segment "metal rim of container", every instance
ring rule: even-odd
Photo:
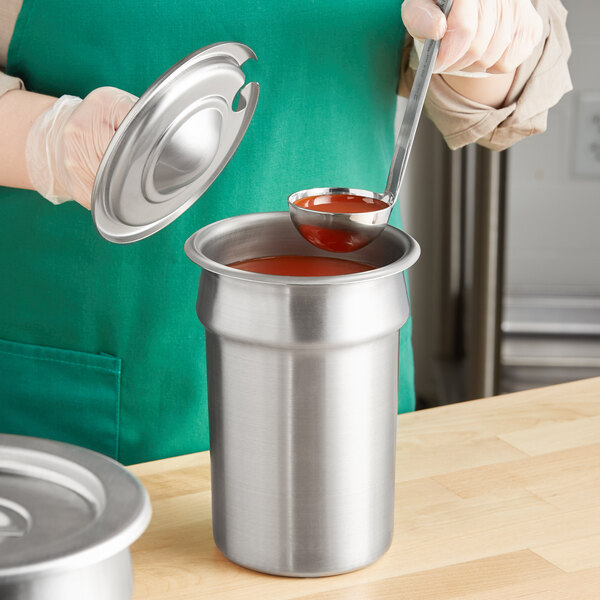
[[[206,256],[198,246],[198,239],[202,237],[206,243],[211,237],[220,235],[235,228],[239,224],[245,220],[251,215],[238,215],[209,224],[196,232],[186,240],[184,248],[188,258],[204,269],[217,274],[244,280],[279,285],[298,285],[313,286],[317,285],[346,284],[371,280],[393,275],[406,270],[416,262],[420,254],[420,247],[416,240],[406,233],[392,226],[387,225],[380,237],[393,237],[401,241],[406,250],[400,258],[388,264],[370,271],[346,275],[315,277],[298,277],[271,275],[247,272],[217,262]],[[266,221],[290,216],[286,212],[253,213],[252,217],[261,217]],[[352,259],[352,253],[345,253],[345,258]]]

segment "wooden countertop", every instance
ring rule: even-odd
[[[283,578],[259,574],[237,566],[223,557],[214,545],[211,532],[209,454],[201,453],[133,466],[151,495],[154,515],[148,531],[133,547],[136,599],[295,600],[598,600],[600,596],[600,377],[556,386],[401,415],[398,424],[395,534],[391,549],[375,564],[350,574],[316,579]]]

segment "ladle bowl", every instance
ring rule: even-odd
[[[337,187],[329,188],[315,188],[299,191],[289,196],[288,200],[290,216],[295,226],[305,239],[319,248],[332,252],[348,252],[360,249],[378,237],[387,224],[393,207],[390,196],[365,190]],[[386,203],[389,207],[368,212],[352,213],[336,213],[313,210],[296,205],[297,201],[307,198],[325,195],[350,195],[379,200]]]

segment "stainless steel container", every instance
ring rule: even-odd
[[[385,552],[391,541],[393,527],[395,438],[398,389],[398,332],[410,314],[403,272],[417,260],[420,248],[410,236],[390,226],[372,244],[343,257],[379,267],[359,274],[330,277],[281,277],[244,272],[227,266],[235,261],[284,254],[331,256],[307,243],[297,234],[287,212],[237,216],[204,227],[186,241],[186,254],[202,268],[196,313],[206,329],[214,536],[219,549],[234,562],[249,568],[278,575],[319,576],[352,571],[373,562]]]
[[[97,453],[74,446],[53,441],[14,435],[0,435],[0,600],[130,600],[132,593],[132,572],[129,547],[145,530],[151,515],[150,502],[144,489],[136,478],[117,463]]]

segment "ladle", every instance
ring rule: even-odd
[[[322,249],[335,252],[349,252],[359,249],[372,241],[384,230],[399,194],[429,84],[440,46],[440,40],[427,39],[424,46],[397,139],[385,191],[381,193],[349,188],[314,188],[297,192],[289,196],[288,201],[291,219],[302,236],[314,245]],[[298,206],[297,202],[303,199],[322,196],[325,203],[331,195],[355,196],[383,201],[388,207],[368,212],[326,212]],[[438,7],[448,16],[453,0],[437,0]],[[319,203],[318,197],[314,204]]]

